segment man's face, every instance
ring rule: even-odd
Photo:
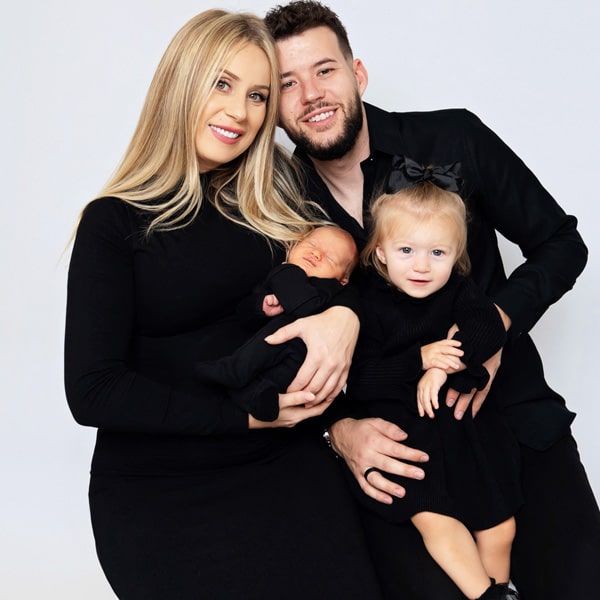
[[[280,124],[293,142],[317,160],[331,160],[340,158],[352,149],[363,124],[361,95],[366,87],[367,75],[362,63],[356,59],[351,62],[341,52],[335,35],[328,27],[317,27],[295,36],[276,42],[281,74]]]

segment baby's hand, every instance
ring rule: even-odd
[[[463,356],[464,352],[460,348],[461,342],[453,339],[445,339],[421,347],[421,354],[423,370],[427,370],[433,368],[443,369],[447,372],[451,372],[461,369],[461,364],[459,358]]]
[[[276,316],[284,312],[283,308],[280,304],[277,298],[274,294],[269,294],[264,297],[263,302],[262,309],[265,315],[269,317]]]

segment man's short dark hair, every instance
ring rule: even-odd
[[[324,26],[333,31],[337,38],[340,49],[346,58],[352,59],[353,55],[346,30],[335,12],[328,7],[314,0],[296,0],[284,5],[279,5],[268,11],[264,19],[266,25],[275,41],[282,40],[314,28]]]

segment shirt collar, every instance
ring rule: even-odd
[[[367,120],[369,134],[370,152],[372,156],[375,152],[380,152],[392,156],[398,153],[398,150],[401,145],[401,137],[397,118],[397,114],[393,114],[365,102],[364,104]]]

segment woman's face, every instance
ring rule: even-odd
[[[246,151],[255,139],[265,119],[270,88],[270,66],[266,54],[254,44],[248,44],[237,52],[233,59],[224,68],[201,114],[196,128],[195,145],[200,172],[207,172],[236,158]]]

